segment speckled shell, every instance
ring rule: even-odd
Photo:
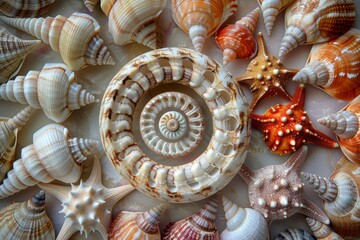
[[[102,142],[107,155],[119,173],[123,176],[138,190],[153,197],[173,202],[190,202],[203,199],[214,194],[224,187],[238,172],[245,158],[249,139],[249,111],[248,104],[242,92],[233,79],[224,68],[208,57],[192,50],[180,48],[166,48],[148,52],[132,60],[121,69],[108,86],[102,101],[99,124]],[[151,89],[165,83],[177,83],[192,88],[206,103],[212,113],[213,126],[206,126],[213,128],[213,136],[203,153],[191,162],[175,167],[162,165],[151,159],[141,150],[132,130],[134,110],[142,97]]]
[[[353,26],[355,19],[355,9],[353,0],[313,0],[309,2],[308,0],[297,0],[286,9],[285,19],[286,31],[280,47],[279,56],[285,55],[286,54],[299,45],[325,42],[335,38],[347,32]]]
[[[69,117],[73,110],[92,103],[99,102],[94,96],[82,88],[82,86],[76,83],[74,73],[65,64],[56,63],[52,64],[45,64],[41,71],[29,71],[26,76],[18,76],[15,80],[11,80],[0,86],[0,99],[2,99],[23,104],[28,104],[34,108],[43,110],[47,117],[59,123],[64,121]]]
[[[87,7],[90,12],[93,12],[94,7],[98,4],[100,0],[82,0],[84,1],[84,5]]]
[[[210,0],[206,1],[196,0],[172,0],[172,15],[175,22],[183,31],[188,32],[193,44],[195,50],[200,52],[202,49],[206,38],[207,38],[217,31],[217,30],[223,22],[237,11],[238,1],[236,0]]]
[[[310,228],[313,232],[315,236],[318,240],[343,240],[343,238],[334,232],[333,231],[330,227],[314,219],[310,218],[306,218],[306,220]]]
[[[276,240],[316,240],[316,238],[308,232],[301,229],[287,229],[279,234],[275,239]]]
[[[0,3],[0,11],[1,13],[10,17],[35,17],[43,14],[47,12],[48,8],[48,5],[52,4],[55,0],[2,0],[2,3]]]
[[[96,19],[89,15],[75,12],[69,18],[59,15],[54,18],[50,17],[44,18],[24,18],[14,19],[2,16],[0,19],[6,23],[14,27],[30,34],[41,40],[45,43],[50,45],[53,50],[59,52],[65,64],[68,65],[71,70],[78,70],[89,65],[114,65],[114,61],[111,56],[110,53],[99,35],[100,31],[100,26],[96,20]]]

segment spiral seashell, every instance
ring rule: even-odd
[[[98,4],[100,0],[82,0],[84,1],[84,5],[87,7],[90,12],[93,12],[94,7]]]
[[[244,161],[249,140],[249,108],[243,93],[225,69],[213,60],[202,54],[189,49],[177,48],[165,48],[144,53],[131,61],[122,68],[110,83],[105,93],[102,103],[99,122],[102,141],[105,150],[112,163],[121,175],[125,177],[132,185],[140,191],[152,197],[172,202],[190,202],[202,199],[212,195],[221,189],[236,175]],[[141,140],[136,139],[133,125],[135,109],[150,90],[168,83],[179,84],[194,90],[193,95],[204,101],[212,114],[212,128],[212,136],[205,149],[201,151],[201,155],[194,157],[193,161],[179,166],[168,166],[160,164],[146,155],[141,148]],[[169,109],[180,112],[181,108]],[[174,129],[170,123],[169,130]],[[178,99],[175,95],[174,99]]]
[[[327,43],[318,44],[313,46],[305,67],[294,76],[293,80],[298,82],[309,83],[319,87],[333,97],[343,100],[351,100],[360,94],[360,30],[354,28],[338,38]]]
[[[169,223],[164,232],[163,240],[195,240],[199,239],[214,240],[220,240],[219,234],[216,228],[215,223],[216,215],[218,207],[218,203],[217,197],[207,202],[204,207],[199,210],[198,212],[187,218],[174,223]]]
[[[297,229],[293,228],[294,229],[288,229],[280,233],[275,239],[276,240],[316,240],[316,238],[308,232],[301,229]]]
[[[34,109],[28,106],[19,113],[14,117],[10,119],[6,118],[0,118],[0,184],[5,177],[8,171],[12,168],[17,142],[17,134],[20,129],[24,126],[30,117]]]
[[[351,161],[357,164],[360,164],[360,95],[350,102],[350,103],[337,113],[318,119],[319,123],[329,128],[337,135],[337,139],[339,143],[341,149],[345,156]]]
[[[267,222],[261,214],[255,210],[250,208],[242,208],[231,202],[230,200],[223,196],[222,198],[224,209],[226,221],[226,229],[221,233],[220,238],[221,240],[236,239],[249,239],[264,240],[269,239],[269,232]]]
[[[227,65],[228,63],[232,61],[236,58],[251,58],[256,54],[257,50],[257,43],[254,36],[254,32],[258,18],[260,10],[261,9],[257,8],[254,10],[245,17],[235,23],[236,24],[229,25],[219,31],[218,32],[215,38],[218,46],[223,52],[223,65]]]
[[[4,28],[0,26],[0,84],[6,81],[11,77],[15,76],[20,69],[25,58],[30,52],[40,44],[40,40],[23,40],[16,37],[11,34]]]
[[[355,21],[355,9],[353,0],[314,0],[310,2],[307,0],[297,0],[286,9],[285,19],[286,31],[280,47],[279,56],[283,56],[299,45],[320,43],[328,41],[336,38],[348,31],[353,25]]]
[[[47,12],[48,10],[48,6],[54,2],[56,0],[2,0],[2,3],[0,3],[0,12],[5,15],[11,17],[33,17],[41,15]]]
[[[124,45],[135,41],[148,47],[153,49],[157,48],[156,23],[154,22],[166,6],[166,0],[129,0],[125,1],[117,0],[118,1],[110,0],[101,0],[101,7],[103,11],[109,18],[109,31],[113,38],[115,43],[119,45]]]
[[[21,158],[15,161],[13,165],[13,169],[8,172],[7,177],[0,186],[0,200],[30,186],[34,186],[40,182],[44,183],[48,183],[56,179],[68,183],[72,183],[78,181],[82,172],[82,162],[86,160],[92,149],[96,146],[97,142],[92,140],[85,139],[71,138],[67,129],[61,125],[57,124],[48,124],[33,134],[33,144],[22,149],[21,154]]]
[[[313,232],[315,236],[318,240],[342,240],[344,239],[330,229],[330,227],[314,219],[310,218],[306,218],[306,220],[310,228]]]
[[[0,231],[0,239],[17,239],[40,240],[55,240],[55,233],[54,228],[50,220],[45,211],[45,195],[44,191],[40,191],[40,192],[36,194],[29,200],[25,202],[19,203],[15,203],[5,208],[0,211],[0,222],[1,226]]]
[[[121,212],[111,224],[109,231],[109,240],[130,240],[134,239],[151,240],[161,240],[160,230],[158,224],[159,224],[160,216],[161,215],[165,205],[163,204],[149,210],[145,212],[129,212],[125,211]]]
[[[81,85],[75,83],[75,77],[73,72],[64,64],[55,63],[53,64],[45,64],[41,71],[29,71],[26,76],[19,76],[14,80],[8,81],[7,83],[0,86],[0,99],[8,100],[14,102],[18,102],[22,104],[28,104],[34,108],[43,110],[47,117],[59,123],[65,121],[70,115],[72,111],[86,105],[99,102],[92,94],[83,89]]]
[[[232,15],[237,11],[238,4],[238,0],[211,0],[207,1],[195,0],[172,0],[172,15],[175,22],[182,30],[188,33],[192,41],[195,50],[201,52],[206,38],[210,36],[215,33],[222,23],[223,23]]]
[[[100,30],[100,26],[94,18],[87,14],[74,12],[69,18],[59,15],[54,18],[50,17],[44,18],[22,18],[14,19],[2,16],[0,18],[4,22],[18,29],[26,32],[41,40],[45,43],[50,45],[52,49],[60,53],[63,61],[71,70],[78,70],[89,65],[114,65],[114,61],[103,40],[99,37]]]

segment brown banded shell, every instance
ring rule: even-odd
[[[0,3],[0,12],[5,15],[11,17],[35,17],[43,14],[47,12],[48,10],[48,6],[54,2],[56,1],[54,0],[2,0],[2,3]]]
[[[344,240],[344,239],[332,230],[329,226],[322,223],[314,219],[310,218],[306,218],[306,220],[310,228],[313,232],[315,236],[318,240]]]

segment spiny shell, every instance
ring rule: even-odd
[[[0,211],[0,222],[1,226],[0,231],[0,239],[16,239],[20,240],[24,239],[31,240],[55,240],[55,232],[52,224],[50,220],[45,211],[45,193],[41,191],[34,195],[33,198],[25,202],[19,203],[15,203],[5,208]]]
[[[43,109],[44,113],[51,119],[58,123],[66,120],[74,110],[91,103],[100,102],[94,96],[82,88],[82,86],[76,83],[74,74],[65,64],[56,63],[52,64],[45,64],[41,71],[29,71],[26,76],[18,76],[15,80],[11,80],[0,86],[0,99],[8,100],[14,102],[18,102],[22,104],[28,104],[34,108]]]
[[[306,231],[305,231],[301,229],[297,229],[293,228],[294,229],[288,229],[280,233],[275,239],[276,240],[316,240],[316,238]]]
[[[97,5],[100,0],[82,0],[84,1],[84,5],[87,7],[90,12],[93,12],[94,7]]]
[[[14,27],[30,34],[41,40],[45,43],[50,45],[53,50],[59,52],[65,64],[68,65],[71,70],[78,70],[89,65],[114,65],[114,61],[111,56],[110,53],[99,35],[100,31],[100,26],[96,20],[89,15],[75,12],[69,18],[59,15],[55,18],[49,17],[45,18],[26,18],[14,19],[6,17],[0,17],[1,20]]]
[[[199,200],[218,192],[237,174],[245,158],[246,150],[249,140],[249,113],[248,104],[244,96],[233,79],[224,68],[208,57],[192,50],[180,48],[165,48],[144,53],[131,61],[121,69],[108,86],[102,101],[99,124],[103,146],[109,158],[119,173],[141,192],[156,198],[174,202],[189,202]],[[152,89],[165,83],[177,83],[192,88],[206,103],[212,113],[213,127],[213,134],[206,150],[192,162],[175,167],[162,165],[150,159],[140,148],[133,132],[133,116],[135,108],[143,96]]]
[[[310,228],[313,232],[315,236],[318,240],[342,240],[344,239],[337,234],[328,226],[314,219],[310,218],[306,218],[306,220]]]
[[[13,169],[8,172],[7,177],[0,186],[0,200],[30,186],[33,186],[40,182],[48,183],[56,179],[68,183],[79,181],[82,171],[82,162],[86,160],[86,156],[90,154],[91,150],[96,146],[96,141],[85,139],[70,138],[70,134],[66,128],[58,124],[48,124],[33,134],[33,144],[22,149],[21,154],[21,158],[15,161],[13,165]]]
[[[16,75],[19,70],[20,69],[25,58],[31,51],[41,43],[39,40],[23,40],[16,37],[11,34],[4,28],[0,26],[0,84],[6,81],[10,78]]]
[[[2,0],[2,3],[0,3],[0,12],[10,17],[33,17],[41,15],[47,12],[48,8],[48,5],[52,4],[55,0]]]
[[[103,11],[109,18],[109,31],[113,38],[115,43],[119,45],[124,45],[135,41],[148,47],[153,49],[157,48],[156,24],[155,21],[165,7],[166,5],[166,0],[125,0],[127,1],[119,0],[116,1],[112,0],[101,0],[101,7]]]
[[[300,82],[309,83],[319,87],[333,97],[343,100],[351,100],[360,94],[360,30],[353,28],[351,30],[338,38],[327,43],[317,44],[313,46],[306,64],[305,67],[294,76],[293,80]]]
[[[355,9],[353,0],[313,0],[309,2],[308,0],[298,0],[287,8],[285,18],[286,31],[280,47],[279,56],[283,56],[299,45],[325,42],[335,38],[347,32],[353,26],[355,19]]]
[[[175,22],[183,31],[188,32],[193,44],[195,50],[200,52],[202,49],[206,38],[207,38],[217,31],[217,30],[223,22],[237,11],[238,1],[236,0],[210,0],[206,1],[196,0],[172,0],[172,15]]]

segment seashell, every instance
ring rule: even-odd
[[[58,124],[48,124],[33,134],[33,144],[22,149],[21,154],[21,158],[15,161],[13,165],[13,169],[8,172],[7,177],[0,186],[0,200],[30,186],[34,186],[40,182],[48,183],[56,179],[66,183],[72,183],[78,181],[82,172],[82,162],[86,160],[86,156],[90,154],[91,150],[96,146],[97,142],[92,140],[85,139],[71,138],[68,129]]]
[[[91,103],[100,102],[94,96],[82,88],[82,86],[76,83],[74,74],[65,64],[55,63],[53,64],[45,64],[41,71],[29,71],[26,76],[18,76],[15,80],[11,80],[0,86],[0,99],[8,100],[14,102],[18,102],[22,104],[28,104],[34,108],[43,110],[47,117],[59,123],[64,121],[69,117],[73,110],[78,109],[83,106],[87,105]]]
[[[330,95],[338,99],[345,100],[351,100],[360,94],[360,30],[354,28],[338,38],[327,43],[318,44],[313,46],[306,65],[293,79],[294,81],[313,84],[323,90]]]
[[[245,17],[235,23],[236,24],[229,25],[217,32],[216,42],[219,47],[223,52],[223,65],[227,65],[228,63],[232,61],[236,58],[251,58],[256,54],[257,50],[257,43],[254,36],[254,32],[258,18],[260,10],[258,7],[254,10]]]
[[[50,45],[53,50],[59,52],[65,64],[72,70],[78,70],[89,65],[115,65],[114,61],[103,40],[99,37],[100,30],[100,26],[94,18],[87,14],[74,12],[69,18],[59,15],[55,18],[49,17],[45,18],[19,18],[15,19],[1,16],[0,19],[6,23],[16,28],[26,32],[41,40],[45,43]]]
[[[4,28],[0,26],[0,84],[6,81],[11,77],[15,76],[20,69],[25,58],[30,52],[40,44],[40,40],[23,40],[18,38],[11,34]]]
[[[11,17],[33,17],[41,15],[47,12],[48,10],[48,6],[54,2],[56,1],[54,0],[2,0],[2,3],[0,3],[0,12],[5,15]]]
[[[164,48],[145,53],[132,60],[121,69],[108,86],[102,102],[99,124],[103,146],[110,160],[119,173],[141,192],[158,199],[173,202],[191,202],[203,199],[214,194],[220,190],[236,175],[244,161],[249,140],[249,108],[245,97],[234,80],[229,74],[224,67],[208,57],[198,52],[182,48]],[[162,165],[148,157],[139,146],[144,141],[137,138],[133,129],[135,109],[144,97],[153,89],[169,83],[183,85],[194,90],[193,96],[205,102],[204,106],[212,113],[212,126],[206,125],[212,129],[212,137],[209,137],[210,141],[200,155],[188,158],[193,161],[177,166]],[[183,112],[177,104],[176,108],[167,109],[163,112],[154,114],[154,119],[158,119],[172,112]],[[168,130],[173,130],[176,135],[181,129],[182,121],[177,120],[179,127],[175,132],[171,123]],[[200,112],[192,117],[199,117],[204,113]],[[192,141],[192,144],[199,146],[199,142]],[[147,119],[139,119],[140,123]],[[175,96],[174,99],[182,99]],[[163,134],[159,131],[158,136]],[[157,125],[161,122],[157,120]]]
[[[316,238],[305,230],[292,228],[293,229],[288,229],[280,233],[275,239],[276,240],[316,240]]]
[[[119,45],[124,45],[135,41],[148,47],[153,49],[157,48],[156,25],[155,21],[166,6],[166,0],[129,0],[125,1],[117,0],[118,1],[110,0],[101,0],[101,7],[103,11],[109,18],[109,31],[113,38],[115,43]]]
[[[313,232],[315,236],[318,240],[342,240],[344,239],[334,232],[333,231],[330,227],[314,219],[310,218],[306,218],[306,220],[310,228]]]
[[[261,7],[261,8],[263,15],[266,30],[268,35],[270,35],[276,19],[277,15],[281,12],[295,0],[258,0],[258,2]]]
[[[306,173],[302,173],[303,176],[319,195],[323,200],[323,208],[330,220],[332,227],[336,233],[346,239],[350,238],[357,239],[360,237],[360,200],[359,196],[360,186],[360,169],[358,165],[351,162],[345,157],[341,157],[329,179]]]
[[[329,0],[325,1],[319,0],[314,0],[310,2],[307,0],[297,0],[286,9],[285,19],[286,31],[280,47],[279,56],[283,56],[299,45],[320,43],[328,41],[336,38],[348,31],[353,25],[355,21],[355,9],[353,0]]]
[[[40,192],[36,194],[29,200],[25,202],[19,203],[15,203],[5,208],[0,211],[0,222],[1,226],[0,231],[0,239],[17,239],[40,240],[55,240],[55,233],[54,228],[50,220],[45,211],[45,195],[44,191],[40,191]]]
[[[250,208],[242,208],[231,202],[230,200],[223,196],[222,198],[224,209],[226,221],[226,229],[221,233],[220,238],[221,240],[236,239],[249,239],[264,240],[269,239],[269,232],[267,222],[261,214],[255,210]]]
[[[94,7],[98,4],[100,0],[82,0],[84,1],[84,5],[87,7],[90,12],[93,12]]]
[[[360,95],[350,102],[350,103],[337,113],[318,119],[319,123],[329,128],[337,135],[337,139],[339,143],[341,149],[345,156],[351,161],[357,164],[360,164]]]
[[[203,208],[201,208],[198,212],[187,218],[174,223],[169,223],[164,232],[163,240],[195,240],[199,239],[214,240],[219,240],[220,238],[219,234],[216,228],[215,223],[216,215],[218,207],[218,201],[216,198],[208,201]]]
[[[28,120],[34,109],[28,106],[19,113],[14,117],[10,119],[6,118],[0,118],[0,184],[5,177],[8,171],[12,168],[17,142],[17,134],[20,129],[25,125]]]
[[[111,224],[109,231],[109,240],[131,240],[135,239],[152,240],[161,240],[160,230],[158,224],[159,224],[160,216],[161,215],[165,205],[163,204],[149,210],[145,212],[129,212],[125,211],[121,212]]]
[[[188,33],[192,41],[195,50],[201,52],[206,38],[210,36],[215,33],[220,26],[222,24],[232,15],[237,11],[238,4],[238,0],[210,0],[206,1],[196,0],[172,0],[172,15],[175,22],[182,30]]]

